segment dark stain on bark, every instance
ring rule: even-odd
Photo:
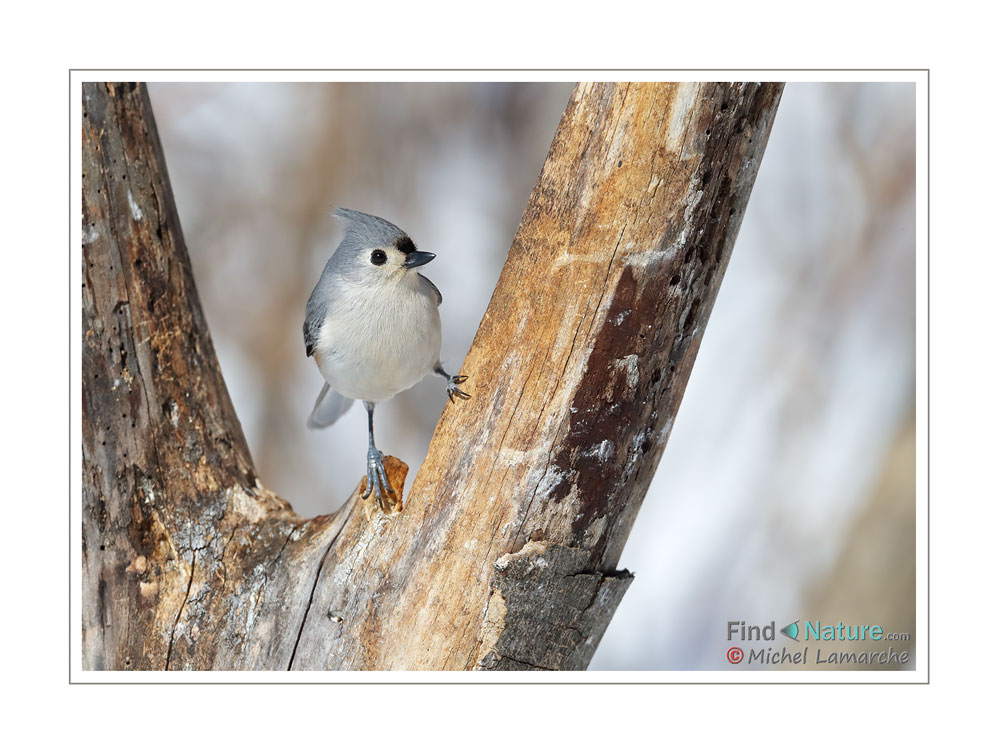
[[[652,476],[680,401],[664,401],[662,397],[681,393],[675,383],[685,384],[717,292],[716,278],[726,265],[742,217],[735,206],[744,206],[745,196],[740,196],[740,172],[747,169],[747,156],[755,151],[745,137],[745,130],[758,130],[773,115],[780,90],[755,84],[744,86],[720,84],[710,86],[705,95],[716,103],[691,124],[694,142],[702,151],[698,157],[679,162],[673,178],[701,193],[692,195],[692,212],[685,217],[686,206],[678,207],[660,236],[658,251],[685,241],[667,261],[645,264],[642,279],[637,279],[632,266],[625,266],[595,341],[569,415],[567,431],[554,454],[552,466],[563,472],[549,499],[563,499],[575,487],[579,500],[577,514],[572,522],[570,546],[582,546],[597,520],[617,521],[631,505],[637,507],[643,494],[631,495],[638,475]],[[606,568],[616,565],[602,561],[611,536],[621,536],[608,524],[591,550],[593,567]]]

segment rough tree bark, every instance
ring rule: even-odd
[[[403,509],[386,515],[355,493],[336,514],[305,520],[260,484],[222,380],[196,293],[148,99],[143,86],[90,84],[84,86],[83,496],[83,656],[86,669],[585,669],[632,576],[617,569],[619,556],[664,448],[743,215],[779,100],[780,84],[580,84],[573,92],[486,314],[463,366],[474,399],[446,409]],[[401,489],[407,467],[391,459],[392,484]]]

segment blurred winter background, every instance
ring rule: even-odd
[[[909,84],[788,84],[751,201],[667,449],[619,565],[637,574],[591,665],[591,669],[732,669],[725,659],[727,620],[782,625],[795,619],[874,624],[915,637],[915,88]],[[301,331],[305,302],[339,236],[328,211],[337,204],[384,216],[410,232],[419,245],[440,255],[428,273],[443,292],[444,365],[457,371],[473,338],[567,99],[571,84],[158,84],[149,87],[198,287],[228,386],[262,480],[306,516],[331,512],[345,500],[362,475],[366,449],[364,412],[357,406],[329,431],[309,433],[304,423],[323,381],[303,350]],[[379,447],[411,464],[410,480],[425,454],[445,397],[440,379],[430,377],[380,410]]]

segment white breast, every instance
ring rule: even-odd
[[[383,401],[412,386],[439,362],[441,342],[441,328],[437,303],[414,286],[404,283],[387,291],[366,289],[356,286],[345,286],[331,307],[318,334],[315,357],[321,373],[334,389],[346,397],[373,402]]]

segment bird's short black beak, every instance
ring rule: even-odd
[[[415,268],[426,264],[433,260],[436,255],[429,252],[415,251],[407,253],[405,258],[404,267],[409,268]]]

